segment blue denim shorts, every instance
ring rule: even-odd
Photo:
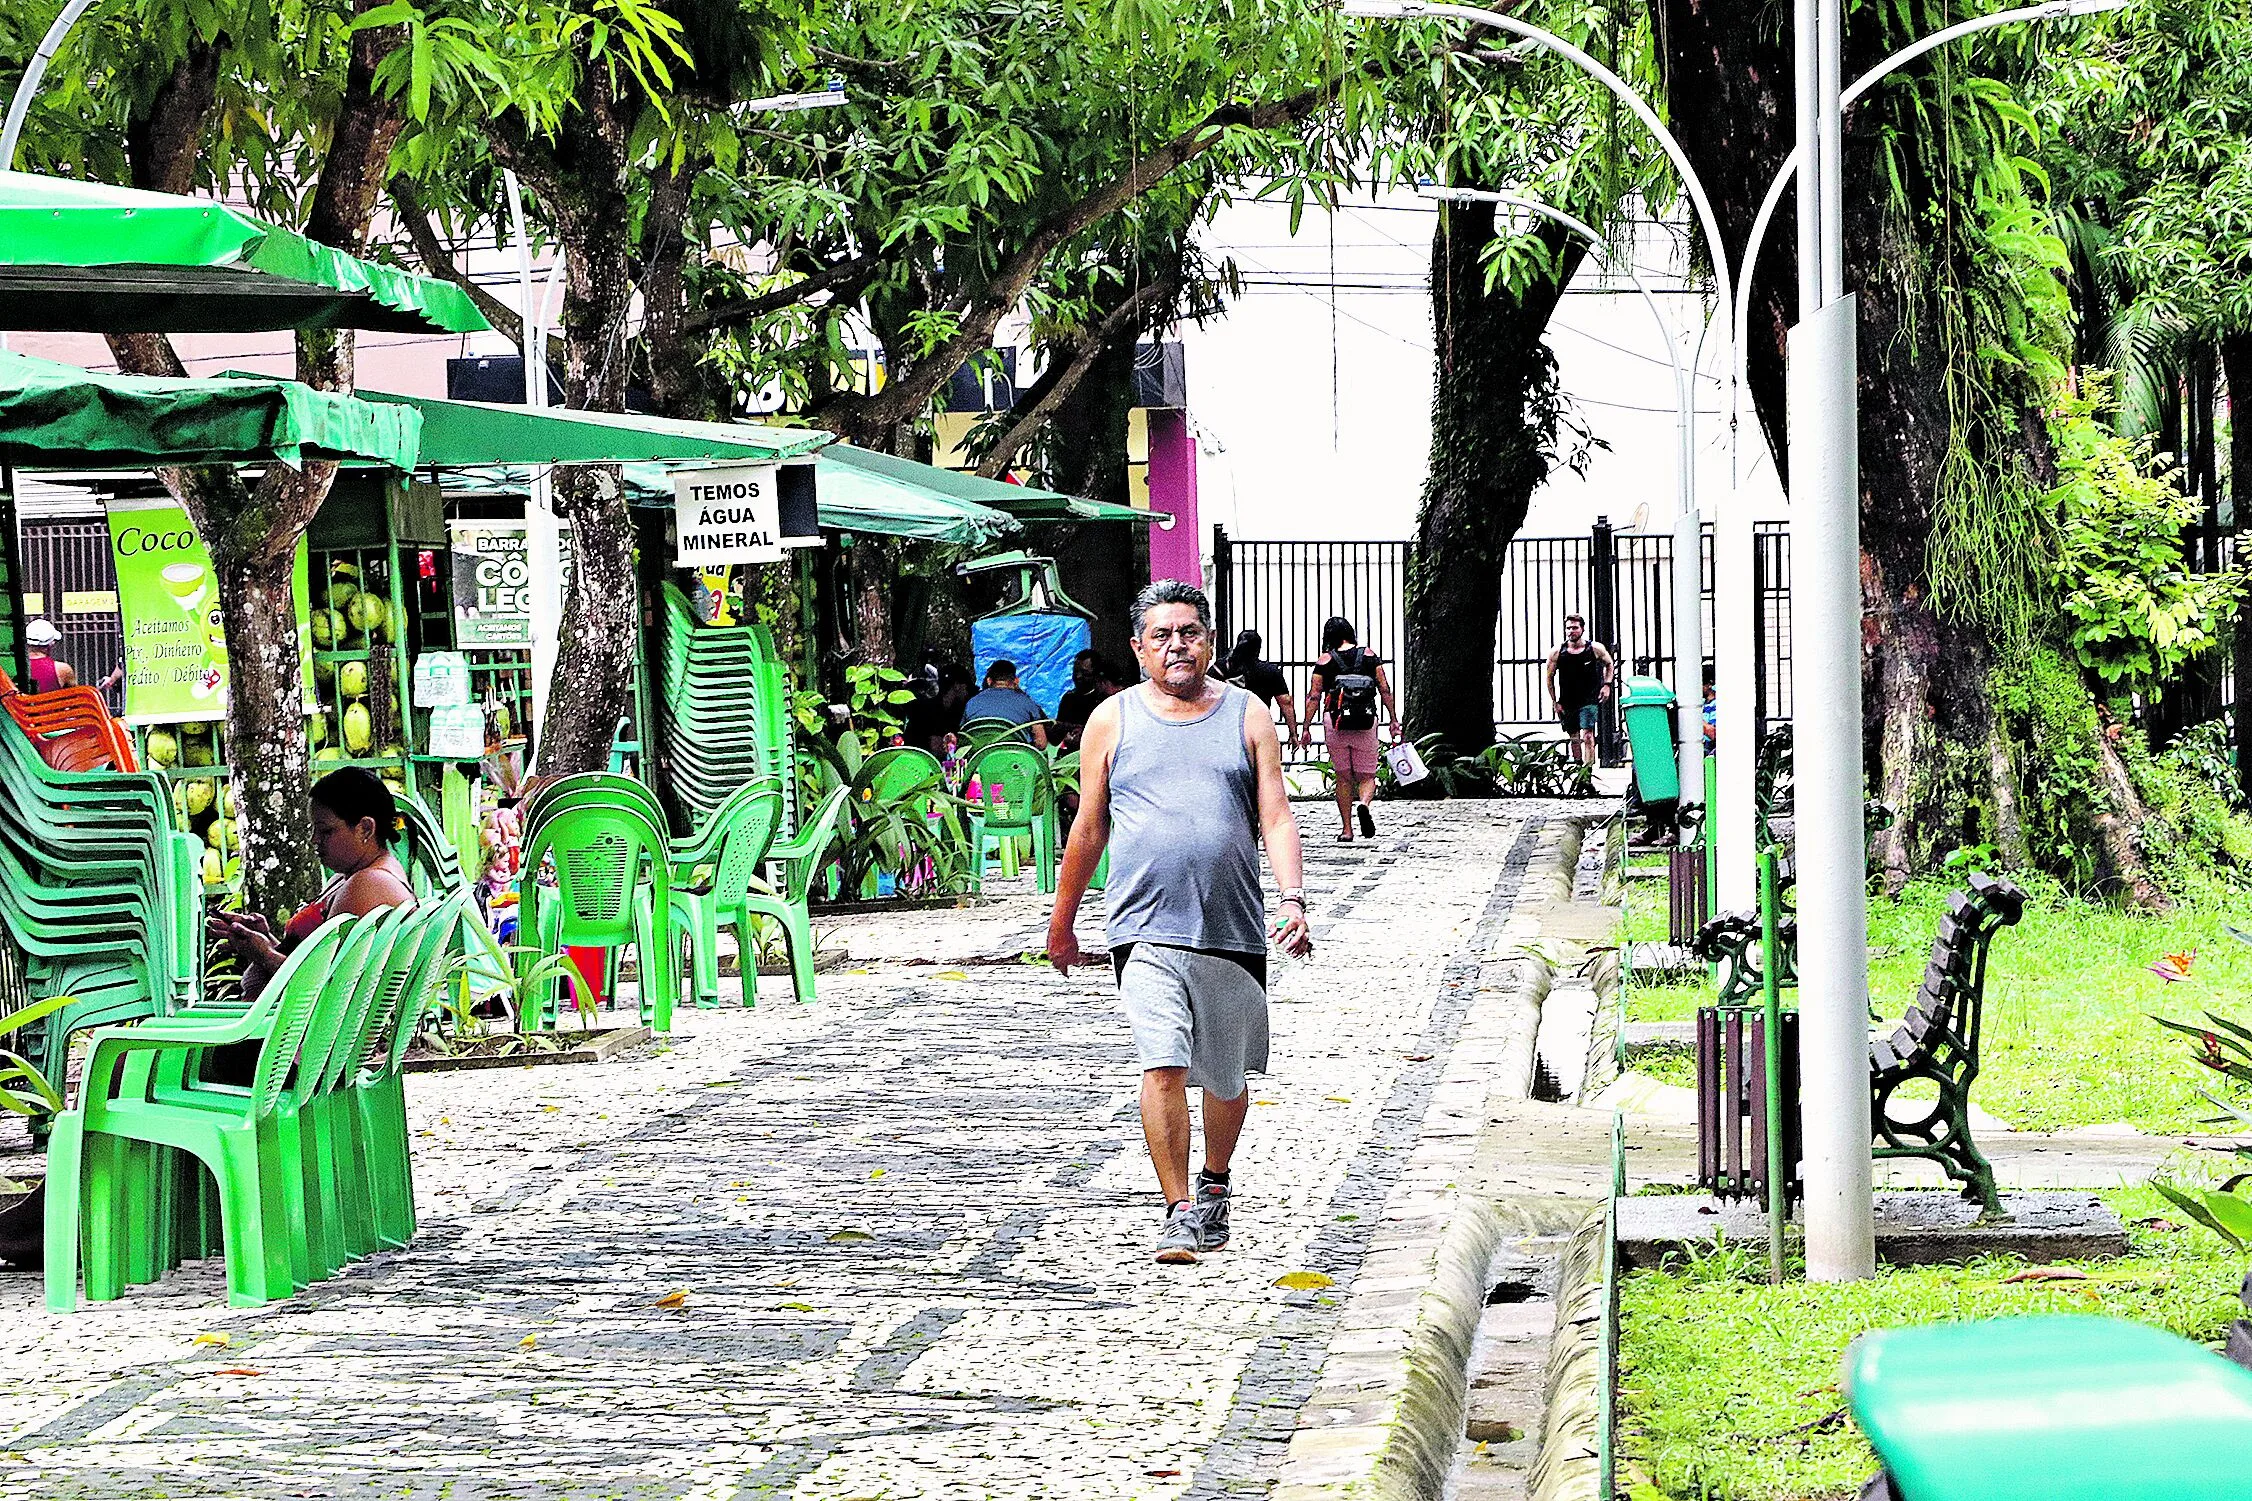
[[[1563,708],[1559,715],[1560,726],[1567,735],[1579,732],[1596,732],[1599,727],[1599,704],[1588,704],[1583,706]]]

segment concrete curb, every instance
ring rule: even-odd
[[[1587,820],[1559,818],[1541,833],[1508,911],[1479,961],[1477,992],[1434,1095],[1410,1163],[1352,1288],[1339,1333],[1325,1358],[1320,1384],[1304,1408],[1270,1501],[1424,1501],[1442,1495],[1462,1440],[1468,1402],[1466,1374],[1494,1260],[1508,1232],[1497,1206],[1457,1185],[1472,1163],[1492,1093],[1530,1097],[1536,1066],[1535,1043],[1542,1007],[1554,978],[1554,957],[1540,940],[1542,915],[1554,903],[1570,901]]]
[[[1540,1451],[1527,1492],[1532,1501],[1597,1501],[1602,1487],[1599,1429],[1605,1412],[1604,1393],[1613,1378],[1605,1357],[1604,1326],[1613,1316],[1605,1273],[1612,1227],[1607,1206],[1596,1209],[1579,1227],[1560,1261],[1556,1327],[1546,1374],[1547,1398]]]

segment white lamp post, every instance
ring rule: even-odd
[[[1612,70],[1556,34],[1493,10],[1432,0],[1344,0],[1342,11],[1349,16],[1377,19],[1440,17],[1474,21],[1511,34],[1569,60],[1619,99],[1644,125],[1673,164],[1698,217],[1713,268],[1722,326],[1733,329],[1734,283],[1711,200],[1682,147],[1651,106]],[[1682,805],[1701,802],[1703,786],[1701,728],[1695,706],[1701,696],[1702,636],[1702,532],[1693,498],[1677,517],[1674,544],[1674,607],[1680,730],[1679,749]]]
[[[1700,566],[1700,528],[1695,475],[1695,371],[1683,363],[1671,329],[1657,301],[1629,258],[1622,261],[1608,254],[1608,241],[1595,229],[1575,216],[1533,197],[1504,191],[1436,187],[1419,189],[1419,196],[1445,202],[1498,204],[1518,208],[1555,222],[1588,241],[1608,269],[1624,273],[1652,315],[1674,375],[1676,390],[1677,501],[1676,506],[1676,635],[1685,631],[1681,679],[1685,685],[1699,681],[1688,666],[1702,655],[1694,647],[1701,622],[1701,584],[1683,593],[1679,587],[1679,561],[1684,555]],[[1685,696],[1678,709],[1678,765],[1684,801],[1695,801],[1702,786],[1702,719]],[[1687,552],[1681,551],[1684,536],[1688,537]]]

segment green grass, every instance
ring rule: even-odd
[[[2146,1217],[2181,1218],[2152,1190],[2126,1190],[2102,1196],[2131,1224],[2131,1254],[2115,1261],[2078,1263],[2089,1281],[2007,1284],[2001,1280],[2026,1263],[1989,1257],[1963,1266],[1895,1269],[1862,1283],[1766,1285],[1763,1254],[1732,1247],[1685,1268],[1629,1276],[1621,1284],[1620,1417],[1621,1493],[1634,1501],[1818,1501],[1851,1497],[1876,1468],[1872,1452],[1847,1415],[1837,1386],[1844,1350],[1855,1336],[1872,1329],[1945,1320],[2056,1312],[2101,1313],[2157,1325],[2203,1343],[2217,1343],[2242,1310],[2236,1295],[2246,1262],[2202,1229],[2156,1229],[2132,1224]]]
[[[2153,1014],[2192,1020],[2208,1009],[2252,1022],[2252,947],[2228,935],[2224,922],[2252,931],[2252,893],[2213,891],[2165,916],[2139,915],[2061,898],[2038,898],[2019,925],[1997,935],[1990,960],[1981,1069],[1973,1097],[1982,1109],[2024,1131],[2055,1131],[2121,1120],[2159,1134],[2197,1129],[2216,1112],[2199,1094],[2217,1081],[2191,1058],[2186,1041],[2164,1032],[2148,1019]],[[1951,882],[1913,884],[1899,901],[1870,901],[1871,987],[1877,1011],[1889,1020],[1900,1016],[1920,979]],[[1713,993],[1708,982],[1629,988],[1626,1015],[1636,1021],[1686,1021]],[[1663,883],[1642,882],[1626,888],[1626,919],[1630,933],[1664,930]],[[2188,981],[2170,984],[2148,968],[2163,955],[2191,951],[2196,955]]]

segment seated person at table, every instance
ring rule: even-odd
[[[1019,686],[1016,664],[1007,659],[997,659],[987,670],[984,688],[963,706],[962,723],[967,726],[981,719],[1000,720],[1029,727],[1032,744],[1044,750],[1048,744],[1045,728],[1046,710]]]
[[[324,777],[311,789],[313,837],[320,863],[337,876],[319,897],[290,918],[277,936],[267,918],[257,913],[216,913],[208,923],[211,936],[225,942],[243,966],[245,999],[255,997],[282,964],[288,952],[312,934],[327,919],[341,915],[362,915],[415,901],[404,869],[389,847],[401,826],[397,806],[389,789],[370,771],[347,767]]]

